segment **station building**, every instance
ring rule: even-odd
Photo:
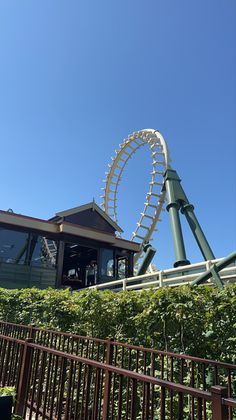
[[[35,287],[43,289],[49,287],[59,288],[68,286],[76,290],[92,285],[132,276],[134,254],[140,250],[140,245],[123,239],[118,236],[123,231],[94,201],[87,204],[60,212],[48,220],[38,219],[8,211],[0,211],[0,287],[9,288],[18,288]]]

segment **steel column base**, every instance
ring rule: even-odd
[[[180,266],[182,266],[189,265],[190,263],[190,261],[186,259],[184,260],[180,260],[175,262],[173,266],[175,267],[173,268],[176,268]]]

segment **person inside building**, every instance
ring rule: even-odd
[[[86,268],[86,280],[87,286],[91,286],[95,284],[96,284],[97,270],[97,262],[93,260],[91,260],[89,264]]]

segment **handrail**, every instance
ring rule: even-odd
[[[160,270],[154,273],[142,274],[144,275],[130,277],[98,284],[89,287],[89,289],[95,289],[97,290],[113,288],[115,286],[122,286],[123,290],[136,289],[140,289],[145,288],[149,286],[157,287],[161,287],[166,285],[175,286],[185,284],[189,281],[193,281],[201,275],[206,274],[198,271],[197,272],[194,270],[203,268],[207,271],[210,271],[211,267],[217,264],[217,266],[223,266],[221,273],[222,279],[227,280],[236,279],[236,265],[225,267],[224,262],[224,258],[219,258],[221,259],[209,260],[200,262],[185,266],[182,266],[165,270]],[[177,275],[173,277],[167,277],[175,274]],[[129,284],[135,282],[139,282],[135,284]],[[173,282],[177,282],[172,285]],[[150,280],[155,279],[152,281]],[[145,282],[143,281],[148,280]]]
[[[223,398],[222,401],[223,404],[229,407],[236,408],[236,400],[232,398]]]
[[[139,351],[158,355],[162,356],[173,357],[177,359],[183,359],[193,361],[197,363],[210,364],[221,367],[227,369],[236,370],[236,364],[227,363],[205,358],[201,358],[194,356],[188,355],[184,353],[179,354],[179,353],[170,352],[147,347],[134,345],[109,339],[102,339],[94,337],[88,336],[84,336],[71,333],[45,329],[28,325],[12,323],[0,320],[0,325],[2,324],[7,326],[20,328],[25,329],[32,333],[36,331],[44,333],[54,334],[60,336],[65,336],[65,337],[79,340],[81,339],[85,341],[87,340],[96,342],[102,344],[106,345],[108,344],[114,346],[126,348],[131,350],[135,350]],[[17,338],[2,334],[6,337],[10,337],[12,341],[17,340]],[[32,335],[35,336],[35,334]]]

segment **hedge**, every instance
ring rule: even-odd
[[[0,289],[0,318],[6,321],[27,324],[101,338],[112,337],[117,340],[145,346],[149,346],[163,350],[185,353],[192,355],[236,363],[236,284],[220,290],[209,286],[168,288],[138,292],[127,291],[117,293],[110,291],[99,292],[94,290],[86,290],[72,293],[68,290],[61,290],[49,289],[45,290],[31,289]]]

